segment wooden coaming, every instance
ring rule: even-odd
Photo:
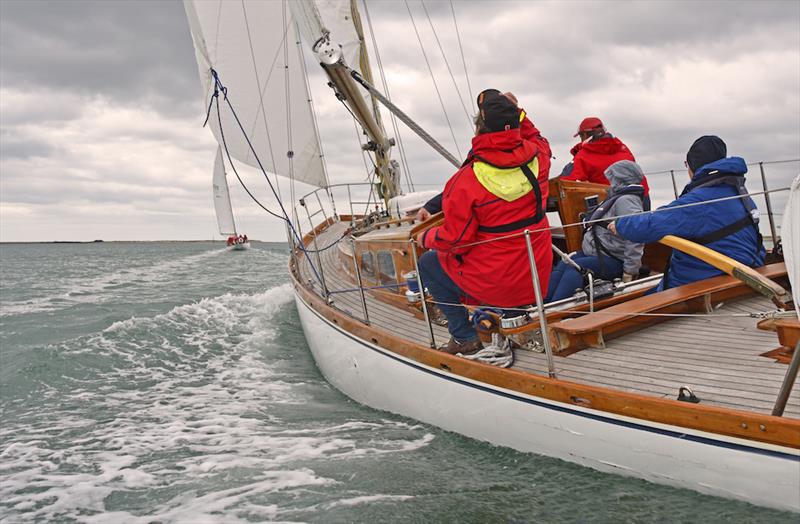
[[[551,325],[550,330],[557,351],[575,349],[586,347],[604,347],[604,341],[612,337],[637,330],[667,319],[666,317],[657,317],[637,316],[638,313],[709,313],[715,304],[741,296],[753,294],[751,290],[735,278],[725,275],[671,289],[657,294],[635,298],[604,309],[596,314],[589,314],[579,318],[562,321]],[[787,271],[783,262],[759,268],[758,273],[769,278],[784,277]]]

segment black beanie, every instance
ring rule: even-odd
[[[505,96],[495,89],[489,89],[480,93],[478,97],[478,106],[484,125],[488,131],[493,132],[502,131],[508,129],[515,129],[519,127],[519,110],[515,104]]]
[[[710,135],[706,135],[695,140],[687,153],[686,160],[689,167],[693,173],[698,171],[702,166],[727,157],[727,147],[723,140],[716,136]]]

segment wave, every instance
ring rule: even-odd
[[[3,430],[0,457],[0,519],[99,522],[117,519],[126,522],[232,522],[277,519],[300,511],[287,493],[300,495],[310,488],[336,490],[340,481],[315,471],[316,464],[343,463],[393,453],[405,453],[428,446],[435,437],[423,426],[374,416],[370,411],[344,421],[321,416],[320,402],[341,403],[341,397],[321,381],[312,364],[295,327],[296,317],[285,307],[292,302],[292,288],[288,283],[257,294],[227,294],[176,307],[163,314],[115,322],[101,332],[50,348],[63,367],[73,366],[65,382],[48,384],[34,408],[16,413]],[[382,494],[360,493],[343,498],[338,494],[318,509],[405,499]],[[298,368],[296,360],[302,357],[312,369]]]
[[[120,270],[85,280],[77,278],[70,279],[61,284],[62,291],[42,297],[4,303],[0,309],[0,317],[12,316],[65,309],[77,303],[96,302],[101,301],[105,292],[115,290],[133,284],[146,284],[156,282],[170,282],[174,272],[197,264],[226,252],[225,250],[215,249],[200,253],[167,260],[152,265]]]

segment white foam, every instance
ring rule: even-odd
[[[69,307],[77,303],[102,302],[104,298],[104,293],[124,285],[135,283],[171,282],[176,271],[202,263],[207,259],[218,256],[226,251],[218,249],[214,249],[197,254],[167,260],[150,265],[119,270],[85,280],[78,278],[70,279],[61,283],[61,291],[42,297],[35,297],[27,300],[7,302],[0,305],[0,317],[11,316],[59,310]],[[122,264],[127,260],[121,259]]]
[[[342,499],[329,503],[324,504],[320,507],[325,510],[329,510],[338,507],[346,507],[385,501],[405,501],[415,498],[414,496],[398,495],[387,495],[380,494],[376,495],[361,496]]]
[[[256,294],[227,294],[176,307],[164,314],[116,322],[100,333],[54,347],[54,352],[66,359],[84,358],[87,366],[97,362],[96,375],[75,380],[73,389],[44,388],[41,413],[30,413],[5,428],[0,460],[0,501],[0,520],[24,515],[26,519],[49,521],[77,520],[85,522],[220,522],[273,521],[292,511],[282,507],[271,494],[337,486],[334,480],[320,476],[311,469],[316,462],[358,460],[364,456],[413,451],[429,444],[434,438],[423,426],[388,419],[317,423],[312,427],[288,428],[275,413],[275,407],[307,402],[306,386],[278,372],[269,362],[269,348],[280,345],[273,316],[292,301],[292,288],[287,284]],[[112,494],[161,489],[167,486],[181,494],[135,511],[108,505]],[[329,507],[363,504],[396,496],[367,493],[333,502]],[[82,432],[65,441],[60,435]],[[113,413],[111,417],[98,417],[94,412]]]

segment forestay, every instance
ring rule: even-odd
[[[214,164],[213,183],[213,193],[214,203],[220,234],[223,235],[236,235],[236,231],[229,191],[223,160],[223,155],[221,147],[218,147]]]
[[[191,28],[205,101],[210,101],[216,85],[211,70],[217,72],[247,136],[242,132],[227,105],[220,98],[220,109],[225,145],[222,138],[215,108],[212,108],[208,124],[219,143],[226,147],[232,157],[251,166],[260,167],[246,140],[251,142],[265,170],[316,186],[327,185],[308,92],[305,71],[295,23],[289,8],[284,2],[245,0],[241,2],[184,0],[184,5]]]

